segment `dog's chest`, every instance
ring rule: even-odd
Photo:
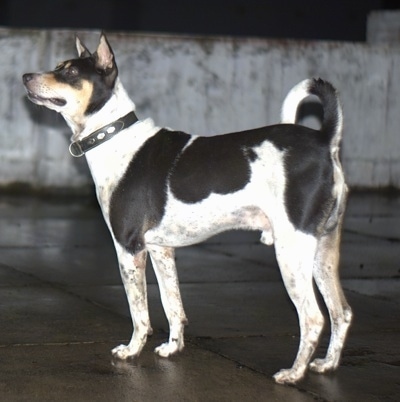
[[[96,194],[105,219],[109,225],[109,207],[111,197],[114,191],[119,185],[135,155],[142,146],[144,142],[160,129],[153,125],[152,120],[141,122],[98,147],[92,150],[86,154],[87,160],[96,189]]]

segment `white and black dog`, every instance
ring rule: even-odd
[[[115,357],[125,359],[139,355],[152,329],[149,318],[145,277],[146,258],[149,253],[158,281],[163,305],[170,327],[169,341],[156,348],[155,353],[166,357],[184,348],[184,326],[187,322],[181,299],[174,258],[174,248],[197,243],[225,230],[241,229],[262,231],[261,242],[271,246],[274,242],[281,274],[288,293],[298,312],[301,338],[297,355],[292,368],[279,371],[274,377],[278,383],[294,383],[303,377],[308,366],[315,372],[323,373],[337,368],[352,314],[341,287],[338,273],[340,234],[347,193],[347,188],[339,158],[339,148],[342,132],[342,111],[335,89],[327,82],[317,79],[307,79],[292,89],[283,103],[282,124],[219,136],[201,137],[155,126],[152,120],[137,120],[135,106],[120,82],[113,52],[103,33],[96,51],[92,55],[77,37],[76,42],[79,58],[62,62],[52,72],[24,74],[23,81],[30,100],[61,113],[73,132],[70,150],[75,157],[85,154],[96,186],[98,200],[115,244],[122,278],[128,299],[134,330],[129,344],[117,346],[112,352]],[[299,103],[311,93],[321,100],[324,111],[322,126],[317,130],[294,124]],[[324,319],[317,302],[313,287],[314,279],[330,313],[331,339],[325,358],[310,362],[322,330]]]

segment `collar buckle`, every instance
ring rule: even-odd
[[[69,151],[72,156],[77,158],[83,156],[84,154],[84,153],[81,148],[79,140],[75,142],[72,142],[69,146]]]

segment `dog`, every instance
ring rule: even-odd
[[[195,244],[225,230],[240,229],[261,231],[261,243],[275,246],[277,260],[286,289],[298,313],[300,332],[299,349],[292,368],[279,370],[273,377],[277,383],[294,383],[302,379],[307,369],[320,373],[328,372],[337,368],[352,315],[340,284],[338,270],[341,229],[348,191],[339,157],[343,121],[341,105],[335,88],[328,82],[318,79],[306,79],[291,89],[283,103],[281,120],[279,124],[229,134],[203,137],[156,126],[151,119],[139,120],[136,115],[135,106],[120,81],[114,54],[106,37],[102,32],[96,51],[92,54],[77,36],[76,43],[78,58],[64,61],[51,72],[23,74],[23,81],[29,100],[60,113],[72,131],[70,153],[77,157],[85,155],[95,184],[97,197],[113,240],[133,322],[133,334],[129,344],[115,347],[111,352],[116,359],[125,359],[138,356],[152,331],[148,310],[145,275],[146,258],[149,253],[158,282],[163,306],[169,323],[169,340],[154,350],[159,356],[168,357],[184,348],[184,327],[187,322],[181,299],[174,257],[174,248]],[[302,100],[313,94],[320,99],[324,112],[321,128],[316,130],[295,124],[297,110]],[[331,323],[331,337],[326,356],[312,361],[324,323],[313,287],[314,280],[328,309]]]

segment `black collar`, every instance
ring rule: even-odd
[[[138,121],[138,119],[133,111],[115,121],[99,129],[87,136],[81,140],[73,142],[70,145],[69,150],[72,156],[77,157],[83,156],[84,153],[105,142],[113,137],[118,133]]]

